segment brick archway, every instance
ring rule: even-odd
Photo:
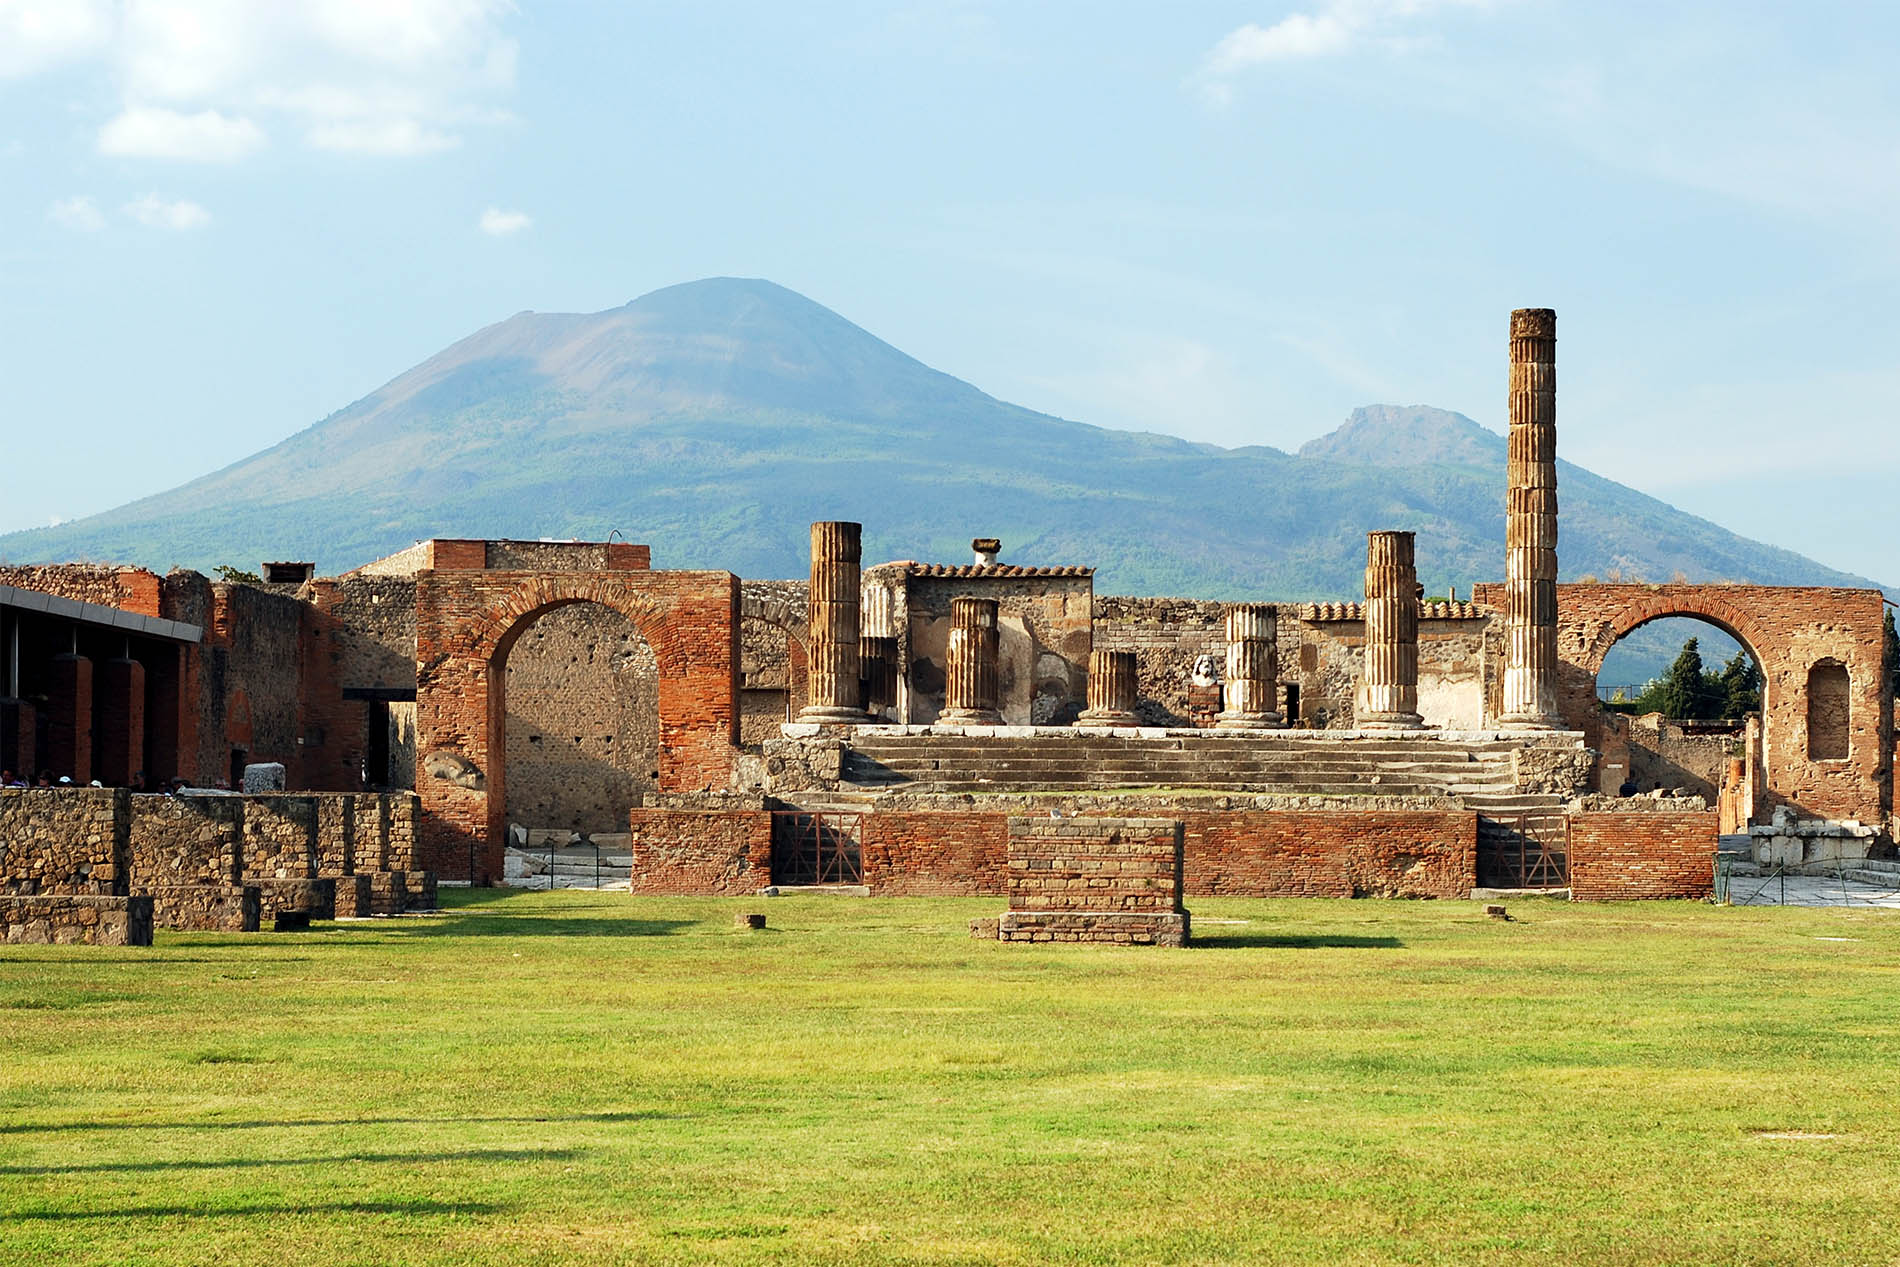
[[[558,572],[438,570],[419,574],[417,586],[417,716],[422,844],[429,865],[443,875],[488,881],[500,874],[505,832],[504,666],[513,641],[545,611],[576,603],[596,603],[624,615],[648,642],[658,666],[659,786],[663,793],[722,788],[728,783],[737,743],[738,579],[726,572]]]
[[[1614,642],[1640,626],[1669,616],[1702,619],[1735,637],[1753,655],[1763,674],[1763,763],[1769,800],[1818,817],[1883,822],[1891,810],[1892,716],[1882,687],[1883,606],[1880,591],[1840,588],[1721,585],[1564,584],[1558,586],[1561,707],[1567,724],[1584,732],[1589,746],[1601,746],[1600,710],[1596,700],[1596,675]],[[1848,755],[1838,760],[1810,760],[1807,750],[1808,683],[1811,667],[1822,660],[1836,660],[1848,671]]]

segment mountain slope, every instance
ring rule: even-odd
[[[972,535],[1001,536],[1009,562],[1095,562],[1100,590],[1222,597],[1348,596],[1359,590],[1367,528],[1417,530],[1421,576],[1432,590],[1502,576],[1504,439],[1458,414],[1425,408],[1369,407],[1293,456],[1267,447],[1229,449],[1066,421],[1010,405],[920,363],[810,300],[763,280],[713,279],[659,290],[614,310],[588,315],[522,313],[477,332],[329,418],[254,456],[172,490],[84,520],[0,536],[0,560],[100,558],[162,567],[300,557],[336,572],[428,536],[620,537],[653,544],[656,567],[724,567],[748,576],[802,575],[810,520],[849,517],[866,523],[866,558],[961,558]],[[1562,469],[1564,575],[1603,571],[1779,583],[1868,583],[1741,537],[1565,463]]]

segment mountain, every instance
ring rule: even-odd
[[[163,568],[301,558],[338,572],[430,536],[620,538],[651,543],[656,567],[715,567],[759,578],[803,575],[810,520],[841,517],[865,522],[867,559],[962,559],[973,536],[1000,536],[1009,563],[1096,563],[1098,591],[1220,597],[1349,597],[1360,591],[1366,529],[1415,529],[1422,578],[1432,592],[1503,576],[1504,438],[1461,415],[1424,407],[1369,406],[1295,455],[1264,447],[1227,448],[1067,421],[1008,404],[920,363],[818,304],[767,281],[720,278],[665,288],[613,310],[588,315],[521,313],[466,338],[343,410],[262,452],[177,488],[86,519],[0,536],[0,561],[94,558]],[[1753,542],[1569,464],[1561,464],[1563,572],[1786,583],[1871,584],[1791,553]]]

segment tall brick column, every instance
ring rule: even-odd
[[[142,664],[128,657],[118,657],[102,662],[95,684],[95,698],[100,726],[95,739],[95,776],[110,786],[124,786],[130,783],[132,773],[145,768],[144,739],[145,732],[146,674]]]
[[[796,717],[800,723],[853,724],[866,720],[860,701],[860,609],[861,524],[826,520],[811,525],[811,563],[808,613],[809,647],[808,703]]]
[[[1507,498],[1506,655],[1501,723],[1508,726],[1541,729],[1558,727],[1556,613],[1557,544],[1555,312],[1548,309],[1519,309],[1511,316]]]
[[[1002,720],[998,708],[998,603],[994,600],[957,596],[951,600],[951,628],[948,635],[945,709],[937,720],[944,724],[977,725],[998,724]]]
[[[1355,726],[1380,729],[1416,729],[1422,726],[1417,692],[1419,599],[1415,565],[1415,538],[1412,532],[1382,531],[1368,533],[1368,560],[1365,579],[1364,695],[1367,709],[1355,718]]]
[[[93,663],[88,657],[69,652],[52,658],[47,703],[47,749],[41,756],[42,764],[56,777],[67,774],[78,784],[86,784],[92,777]]]
[[[1086,726],[1107,726],[1130,727],[1139,724],[1134,710],[1138,694],[1137,661],[1133,650],[1091,650],[1087,688],[1088,708],[1079,715],[1078,724]]]
[[[1281,727],[1283,719],[1277,705],[1277,606],[1272,604],[1232,604],[1225,611],[1226,656],[1223,689],[1223,709],[1215,724],[1221,729],[1257,729]]]

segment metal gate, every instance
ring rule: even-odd
[[[1478,886],[1488,888],[1563,888],[1569,885],[1567,851],[1569,818],[1561,812],[1550,814],[1525,814],[1479,817],[1477,868]]]
[[[864,882],[860,846],[862,814],[806,811],[774,811],[772,815],[772,883],[783,886],[834,885],[858,885]]]

